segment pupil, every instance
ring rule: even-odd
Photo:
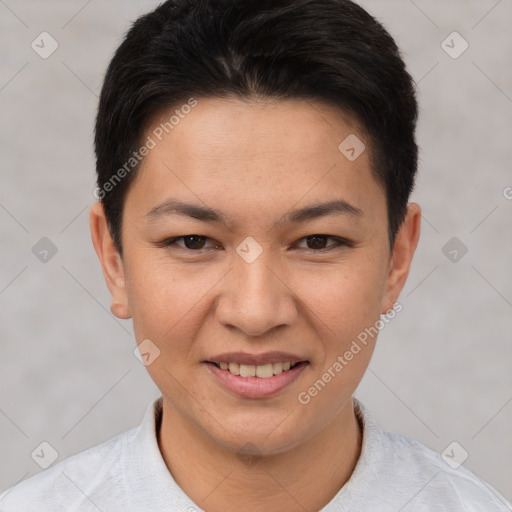
[[[185,238],[185,244],[187,248],[192,249],[200,249],[203,247],[204,243],[204,237],[197,235],[192,235]],[[191,243],[187,243],[191,241],[193,242]]]
[[[325,241],[326,237],[324,236],[318,235],[314,235],[307,238],[308,244],[313,240],[313,247],[309,247],[315,249],[320,249],[325,248]],[[319,239],[320,241],[319,245],[318,243]]]

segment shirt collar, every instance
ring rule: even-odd
[[[125,473],[125,483],[129,489],[143,489],[141,503],[137,503],[140,510],[195,510],[199,512],[201,510],[184,492],[178,485],[167,467],[160,450],[157,439],[157,428],[161,423],[163,396],[154,400],[148,405],[142,422],[139,427],[133,430],[133,435],[127,439],[125,448],[129,454],[128,459],[133,466]],[[152,501],[149,507],[148,501]]]
[[[175,481],[166,465],[158,445],[157,434],[161,422],[163,397],[161,396],[149,404],[145,412],[143,420],[140,426],[133,430],[133,436],[128,439],[126,448],[130,453],[129,458],[134,464],[133,470],[126,472],[126,483],[130,489],[143,487],[151,490],[151,494],[158,505],[164,510],[171,504],[175,507],[200,511],[198,507],[184,492]],[[371,482],[378,480],[379,454],[383,431],[369,412],[357,399],[353,398],[355,414],[362,428],[362,442],[361,453],[351,477],[330,502],[323,508],[321,512],[330,512],[345,510],[344,503],[362,500],[365,496],[359,496],[360,481],[366,482],[366,489],[371,488]]]

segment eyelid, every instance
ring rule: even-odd
[[[177,237],[173,237],[166,239],[159,243],[156,244],[161,247],[166,247],[168,248],[173,246],[178,247],[183,250],[193,253],[194,252],[199,253],[206,248],[199,249],[193,250],[195,249],[188,249],[187,247],[177,244],[178,241],[193,236],[204,238],[211,243],[218,244],[211,238],[204,235],[195,234],[195,233],[193,234],[185,235]]]
[[[314,249],[302,248],[305,250],[310,252],[317,253],[327,252],[334,249],[344,247],[353,247],[354,244],[350,241],[342,237],[320,233],[316,233],[299,239],[299,243],[306,240],[308,238],[316,236],[320,237],[324,237],[328,239],[333,239],[335,242],[335,244],[328,245],[328,246],[322,249]]]
[[[297,245],[311,237],[317,236],[320,237],[324,237],[328,239],[333,239],[335,243],[327,246],[327,247],[320,249],[298,248],[301,250],[314,253],[324,253],[338,248],[349,247],[353,247],[354,243],[347,239],[342,237],[320,233],[315,233],[301,238],[293,245]],[[205,250],[211,249],[212,247],[197,249],[189,249],[181,245],[175,244],[180,240],[193,236],[204,238],[211,243],[217,243],[211,238],[205,235],[196,234],[192,234],[169,238],[157,244],[158,246],[167,248],[175,246],[182,250],[192,253],[200,253]]]

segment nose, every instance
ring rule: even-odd
[[[240,257],[235,261],[233,269],[227,276],[216,306],[216,318],[223,326],[239,330],[249,337],[259,337],[280,326],[291,326],[297,318],[297,310],[295,296],[287,282],[287,277],[278,265],[273,265],[262,255],[255,261],[249,264]]]

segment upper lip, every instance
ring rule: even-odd
[[[295,354],[278,351],[274,351],[272,352],[267,352],[259,354],[252,354],[244,352],[228,352],[213,356],[205,360],[207,362],[222,363],[220,362],[233,363],[237,363],[247,365],[255,365],[255,366],[279,362],[291,362],[292,364],[308,360]]]

